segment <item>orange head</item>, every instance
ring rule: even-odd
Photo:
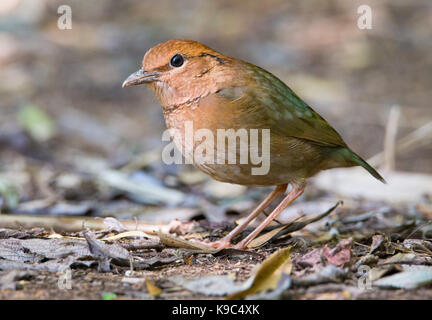
[[[159,44],[147,51],[143,59],[141,69],[131,75],[124,81],[123,86],[124,87],[146,83],[151,85],[159,99],[163,107],[181,104],[194,99],[205,96],[218,90],[224,87],[225,84],[233,81],[235,73],[233,66],[236,60],[226,56],[198,42],[190,40],[171,40]]]

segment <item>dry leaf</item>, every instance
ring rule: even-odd
[[[190,266],[193,264],[193,255],[188,255],[190,256],[185,256],[184,259],[185,263]]]
[[[180,275],[176,275],[169,278],[169,280],[182,287],[192,292],[200,293],[204,294],[208,296],[223,296],[227,294],[231,294],[240,290],[244,289],[244,285],[237,285],[232,277],[226,276],[215,275],[209,276],[201,276],[190,278],[186,278]]]
[[[325,283],[340,282],[347,276],[349,272],[348,268],[343,269],[332,265],[328,265],[320,269],[316,272],[300,278],[293,279],[293,284],[297,286],[311,286]]]
[[[189,241],[160,232],[156,232],[160,239],[161,243],[171,247],[180,248],[188,250],[194,252],[204,253],[208,253],[213,254],[219,252],[220,250],[212,248],[208,246],[198,243]]]
[[[406,271],[401,272],[387,277],[382,278],[374,282],[374,286],[385,287],[390,287],[406,289],[414,289],[428,284],[432,282],[432,266],[409,266]]]
[[[256,248],[261,246],[266,243],[279,233],[281,231],[287,227],[284,224],[283,226],[276,228],[256,238],[248,244],[247,248]]]
[[[381,235],[374,235],[372,238],[372,242],[371,247],[369,253],[371,254],[375,251],[382,245],[384,241],[384,237]]]
[[[407,253],[409,254],[403,253],[399,253],[381,262],[381,264],[389,263],[389,265],[385,265],[376,267],[371,269],[370,271],[369,278],[372,282],[379,279],[384,275],[391,269],[395,267],[391,263],[402,261],[408,261],[413,260],[417,257],[416,256],[415,254]]]
[[[147,233],[140,231],[126,231],[113,236],[106,237],[99,240],[106,241],[111,241],[118,240],[123,238],[132,237],[144,237],[150,239],[158,239],[157,237],[149,235]]]
[[[147,279],[145,281],[147,289],[149,293],[152,297],[157,297],[161,295],[163,291],[162,289],[158,287],[151,281]]]
[[[322,256],[327,259],[328,263],[342,268],[350,262],[351,254],[351,249],[353,241],[352,237],[347,239],[342,239],[336,246],[336,247],[332,249],[325,245],[322,252]]]
[[[286,247],[288,248],[281,249],[275,252],[271,255],[259,265],[254,274],[246,283],[251,283],[251,285],[244,289],[228,296],[227,299],[242,299],[249,295],[257,294],[269,290],[274,290],[276,287],[283,273],[287,274],[291,273],[292,267],[290,256],[290,251],[291,247]]]
[[[318,270],[322,263],[321,260],[321,249],[316,248],[318,249],[314,249],[295,260],[296,264],[302,268],[311,268],[314,270]]]

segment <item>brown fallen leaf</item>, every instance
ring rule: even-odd
[[[321,266],[321,249],[314,249],[295,260],[296,264],[303,268],[311,268],[316,269],[320,264]]]
[[[184,259],[185,263],[190,266],[193,264],[193,255],[188,255],[190,256],[185,256]]]
[[[161,295],[163,291],[163,290],[155,285],[154,282],[153,282],[148,279],[145,280],[145,281],[147,289],[149,293],[152,297],[157,297]]]
[[[251,241],[247,247],[250,248],[255,248],[259,247],[263,245],[269,241],[278,234],[278,233],[286,228],[285,224],[284,226],[279,227],[272,230],[256,238],[252,241]]]
[[[326,259],[328,263],[342,268],[350,262],[351,256],[351,249],[353,241],[352,237],[347,239],[342,239],[336,246],[336,247],[332,249],[325,245],[322,252],[322,256]]]
[[[189,241],[176,237],[160,232],[156,232],[160,239],[161,243],[165,244],[166,246],[185,249],[192,252],[199,253],[208,253],[213,254],[219,252],[220,250],[212,248],[208,246],[198,243],[190,241]]]
[[[384,240],[384,237],[385,236],[377,234],[379,235],[374,235],[372,238],[372,242],[371,247],[369,253],[371,254],[375,251],[383,244]]]
[[[343,269],[332,265],[328,265],[322,268],[321,268],[315,272],[306,276],[299,278],[293,278],[292,281],[294,286],[311,286],[326,283],[341,282],[347,276],[349,272],[348,268]]]
[[[242,299],[249,295],[252,295],[275,289],[283,273],[290,274],[292,270],[292,265],[290,257],[290,251],[291,247],[287,247],[277,251],[272,254],[259,265],[253,275],[246,283],[250,283],[246,288],[227,296],[226,298],[231,300]]]

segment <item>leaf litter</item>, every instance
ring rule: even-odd
[[[417,222],[415,228],[410,220],[400,221],[398,226],[387,221],[394,211],[387,209],[370,214],[358,213],[359,219],[344,217],[346,210],[335,211],[340,202],[324,213],[311,217],[300,216],[292,222],[267,228],[246,251],[231,249],[216,250],[203,243],[185,239],[210,237],[214,230],[208,231],[199,224],[191,225],[182,230],[172,224],[140,227],[140,221],[129,222],[112,218],[106,219],[98,230],[82,229],[76,232],[50,232],[42,228],[16,230],[4,228],[0,230],[0,271],[6,289],[17,290],[20,277],[6,275],[15,270],[23,270],[31,275],[33,271],[56,273],[72,268],[75,273],[84,271],[90,274],[125,274],[120,281],[124,287],[132,286],[145,292],[141,297],[157,299],[195,295],[213,298],[238,299],[273,299],[302,296],[319,296],[321,291],[314,288],[331,284],[338,286],[344,285],[344,293],[347,289],[352,297],[366,297],[375,291],[361,291],[358,287],[358,270],[365,266],[369,267],[368,277],[375,289],[388,290],[392,288],[401,288],[409,290],[428,287],[431,283],[430,271],[432,260],[430,253],[431,240],[409,238],[401,240],[385,230],[384,224],[391,231],[404,231],[404,227],[411,230],[405,234],[412,236],[425,226]],[[309,224],[326,218],[327,222],[318,229],[314,226],[308,230]],[[355,237],[349,237],[350,232],[333,230],[347,230],[346,226],[355,224]],[[135,276],[125,276],[132,270]],[[330,240],[316,242],[317,238]],[[91,220],[87,219],[85,224],[91,225]],[[30,282],[36,277],[29,276]],[[377,233],[371,234],[375,228]]]

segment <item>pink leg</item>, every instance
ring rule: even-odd
[[[293,188],[290,192],[273,211],[258,227],[245,238],[240,242],[236,244],[234,248],[243,250],[247,248],[248,244],[272,221],[290,204],[296,199],[303,193],[305,188],[305,184],[301,185],[303,186]]]
[[[231,242],[233,238],[237,236],[244,228],[266,208],[276,199],[286,191],[287,183],[283,185],[279,185],[269,194],[243,222],[234,229],[226,236],[220,240],[206,244],[215,248],[220,249],[226,248],[232,246]]]

